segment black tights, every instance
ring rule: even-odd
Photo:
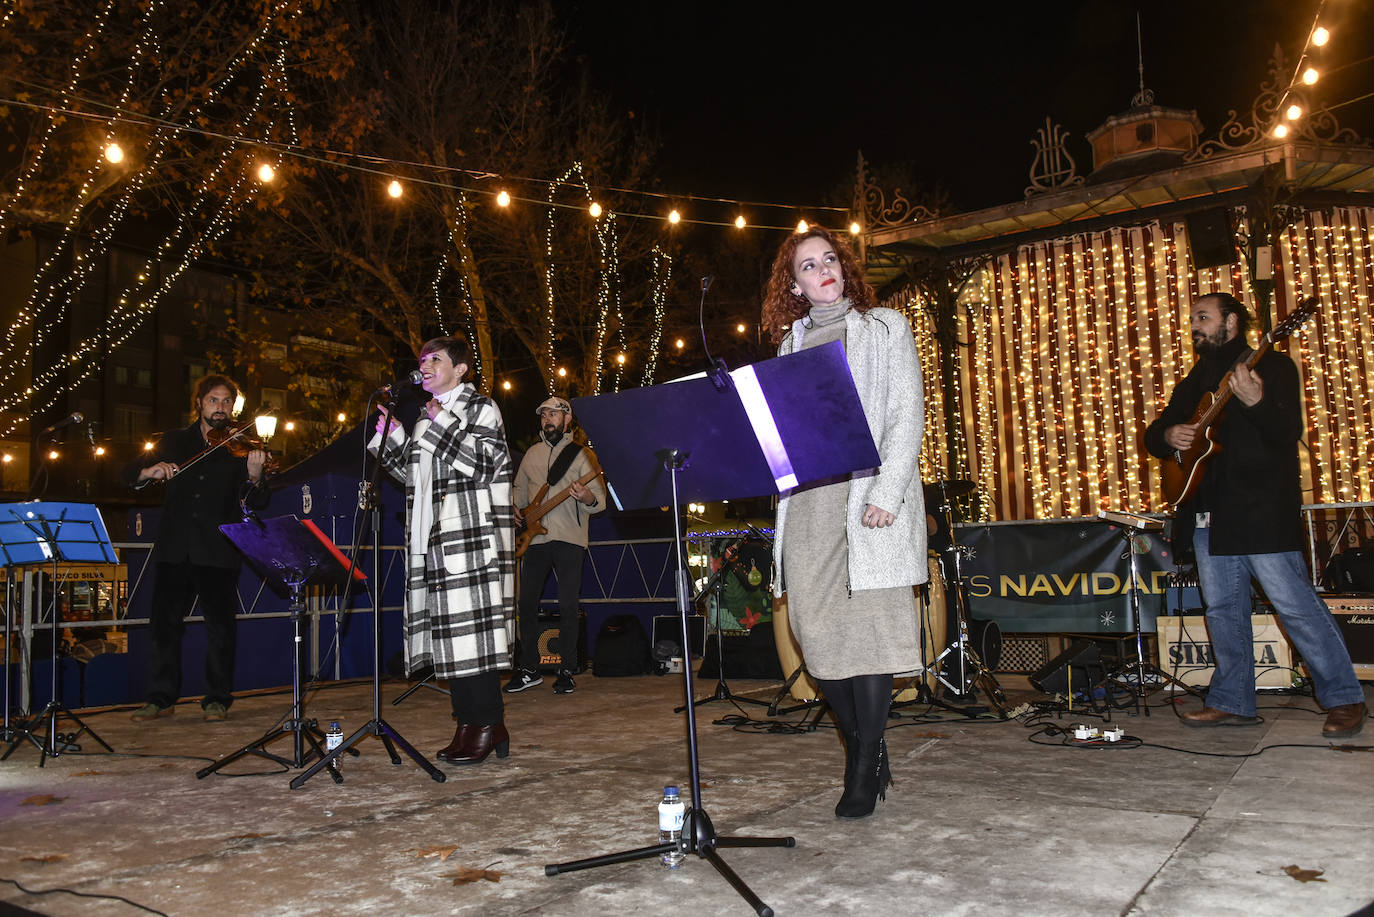
[[[822,691],[834,714],[841,731],[846,735],[858,735],[861,740],[874,741],[881,738],[886,727],[891,704],[892,675],[863,675],[837,680],[817,679]]]

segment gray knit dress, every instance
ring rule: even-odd
[[[792,491],[782,552],[787,586],[789,623],[801,648],[808,672],[817,679],[836,680],[862,675],[893,674],[920,669],[919,624],[912,586],[862,590],[850,594],[848,579],[848,552],[845,523],[849,482],[846,478],[811,483]],[[802,341],[802,350],[844,339],[847,298],[834,306],[812,308],[810,315],[815,324]]]

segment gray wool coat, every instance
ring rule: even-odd
[[[384,440],[375,435],[368,447],[392,476],[407,486],[407,585],[405,601],[405,654],[408,673],[430,664],[440,678],[462,677],[507,668],[515,613],[512,472],[501,415],[494,402],[463,382],[458,400],[430,421],[422,414],[411,437],[398,427]],[[409,531],[417,499],[431,502],[423,556],[411,550],[415,534]],[[426,477],[429,487],[416,487]]]
[[[879,306],[864,313],[852,311],[846,314],[846,356],[881,463],[879,468],[858,471],[852,474],[846,515],[849,585],[850,591],[922,584],[928,580],[926,513],[918,462],[924,428],[924,401],[920,365],[909,323],[901,313]],[[782,596],[786,587],[783,554],[789,494],[783,493],[778,504],[774,545],[775,595]],[[884,528],[866,528],[860,522],[867,503],[896,514],[895,524]],[[780,357],[800,349],[807,330],[802,320],[797,321],[779,346]]]

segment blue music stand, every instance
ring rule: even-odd
[[[51,612],[50,657],[51,677],[50,700],[43,710],[13,730],[9,727],[9,665],[12,605],[6,608],[5,738],[10,744],[0,760],[6,760],[25,738],[40,749],[40,767],[44,766],[46,758],[81,750],[75,741],[86,732],[109,753],[114,750],[61,701],[58,695],[57,645],[60,634],[57,586],[59,564],[72,562],[117,563],[117,557],[98,508],[90,504],[33,501],[21,503],[0,504],[0,567],[52,564],[53,594]],[[58,735],[57,726],[62,717],[72,720],[79,728],[73,733]],[[40,741],[34,729],[43,721],[48,725],[45,737]]]

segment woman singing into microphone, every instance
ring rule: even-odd
[[[774,259],[761,318],[779,343],[780,356],[841,340],[880,460],[879,467],[808,484],[783,493],[778,504],[774,550],[777,595],[788,594],[788,617],[811,674],[819,683],[842,733],[846,754],[844,791],[835,809],[838,818],[869,816],[891,780],[884,737],[894,674],[920,669],[919,628],[913,587],[928,580],[925,508],[918,467],[924,412],[921,373],[911,329],[901,313],[878,306],[850,247],[841,236],[815,228],[789,236]]]

